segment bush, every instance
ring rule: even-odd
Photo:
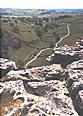
[[[14,23],[10,23],[10,26],[13,27],[14,27]]]
[[[18,34],[19,32],[19,27],[18,26],[14,26],[12,30],[13,32]]]
[[[43,35],[43,31],[40,29],[36,29],[35,31],[37,36],[39,36],[41,38]]]

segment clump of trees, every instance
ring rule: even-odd
[[[71,16],[65,15],[61,16],[60,16],[56,18],[55,17],[55,21],[59,19],[70,18],[71,18]]]
[[[8,20],[7,19],[3,19],[2,22],[3,23],[8,23]]]
[[[18,69],[23,69],[24,65],[24,62],[20,59],[18,59],[17,64]]]
[[[60,38],[58,34],[57,34],[54,30],[53,35],[56,39],[56,42],[60,40]]]
[[[36,35],[40,37],[40,39],[43,35],[43,30],[38,28],[36,30],[35,28]]]
[[[10,25],[12,27],[14,27],[14,23],[11,22]]]
[[[21,39],[13,36],[9,39],[9,46],[13,48],[15,50],[16,50],[22,46],[22,41],[20,40]]]
[[[50,48],[56,47],[55,46],[54,42],[50,42]]]
[[[8,35],[6,33],[5,35],[2,29],[1,31],[1,35],[0,38],[1,36],[0,43],[0,54],[1,52],[0,57],[10,58],[9,57],[8,46],[8,42],[7,38],[4,37]]]
[[[9,33],[4,32],[4,30],[1,30],[1,38],[0,42],[1,52],[1,56],[7,58],[9,58],[10,51],[11,49],[11,53],[12,52],[16,50],[22,46],[22,40],[20,38],[13,36]]]
[[[19,31],[19,27],[16,25],[14,25],[12,29],[12,32],[19,34],[20,32]]]

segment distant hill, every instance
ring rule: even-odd
[[[16,8],[18,9],[14,8],[15,9],[9,8],[0,8],[1,15],[4,16],[37,16],[41,14],[49,14],[53,12],[62,13],[72,13],[70,12],[74,13],[78,13],[78,12],[82,13],[83,11],[83,9],[20,9]]]
[[[83,12],[83,9],[48,9],[49,11],[54,12],[66,12],[64,13],[69,12],[67,13],[74,12],[72,13],[77,12]]]

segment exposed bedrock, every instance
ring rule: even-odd
[[[66,66],[74,61],[78,60],[83,58],[83,39],[80,39],[82,40],[78,40],[75,45],[76,46],[70,46],[66,45],[56,48],[54,48],[54,53],[50,56],[46,59],[52,63],[56,63],[61,64],[62,67],[66,68]]]
[[[16,66],[16,65],[14,61],[10,61],[10,60],[4,58],[0,58],[0,76],[2,77],[6,76],[6,75],[9,71],[13,69],[13,70],[18,68]]]
[[[1,115],[4,116],[4,115],[9,116],[16,115],[21,116],[52,116],[54,115],[59,116],[57,115],[64,116],[79,116],[77,112],[75,111],[73,103],[68,91],[65,85],[65,81],[61,80],[62,76],[61,75],[64,70],[62,69],[60,65],[54,64],[53,65],[40,67],[37,67],[25,70],[19,70],[15,71],[11,70],[5,77],[1,79],[0,85],[1,101],[2,106],[1,109]]]
[[[13,70],[16,69],[15,62],[14,65],[11,61],[2,58],[0,61],[0,68],[5,69],[6,72],[2,74],[4,74],[0,80],[0,85],[1,107],[0,105],[1,112],[1,116],[83,116],[83,41],[79,40],[76,44],[76,46],[74,47],[65,46],[57,48],[54,48],[54,54],[52,54],[52,64],[53,65],[36,67],[33,68],[21,70]],[[13,67],[7,71],[6,70],[9,66]],[[54,64],[57,62],[59,64]]]
[[[81,116],[83,115],[83,60],[78,60],[80,61],[76,61],[67,66],[66,71],[66,76],[65,81],[66,79],[66,85],[69,91],[69,94],[73,101],[74,105],[76,109],[80,115]]]
[[[1,93],[2,100],[2,114],[8,116],[16,115],[21,116],[21,115],[24,116],[52,116],[54,115],[59,116],[57,115],[64,116],[79,116],[77,112],[75,111],[74,106],[72,100],[68,95],[69,93],[67,89],[64,84],[65,83],[58,80],[54,80],[42,82],[27,82],[28,86],[23,84],[25,83],[21,80],[16,80],[18,81],[11,81],[3,83],[1,83],[1,87],[5,90]],[[6,111],[3,112],[3,110],[4,110]],[[4,97],[5,95],[6,97]],[[7,101],[6,99],[7,98]]]
[[[17,71],[13,70],[12,70],[8,72],[6,77],[1,79],[1,81],[17,80],[19,79],[23,80],[32,81],[38,81],[53,80],[57,80],[61,79],[61,75],[64,70],[63,69],[60,65],[56,64],[51,64],[53,65],[47,66],[35,67],[30,69],[22,70],[15,70]]]

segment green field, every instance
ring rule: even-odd
[[[24,65],[38,54],[40,50],[44,49],[45,48],[54,47],[57,41],[59,41],[61,37],[65,36],[68,32],[67,28],[67,24],[70,24],[70,35],[62,40],[59,46],[66,44],[71,45],[72,42],[72,44],[79,38],[83,38],[83,14],[81,13],[59,13],[51,13],[45,14],[44,12],[46,11],[38,10],[40,11],[34,10],[33,12],[30,10],[28,11],[24,10],[25,14],[27,14],[27,17],[22,16],[20,17],[18,16],[19,14],[18,13],[14,11],[14,14],[17,16],[12,17],[9,16],[9,15],[5,17],[1,17],[1,42],[2,46],[1,47],[2,57],[6,57],[10,59],[15,61],[17,65],[21,65],[20,64]],[[51,54],[52,54],[52,50],[48,50],[43,52],[42,53],[38,58],[38,59],[33,62],[28,66],[31,67],[43,65],[47,65],[49,64],[46,60],[47,56]],[[22,15],[22,11],[20,11],[21,15]],[[11,14],[13,11],[9,13]],[[18,15],[16,15],[17,13]],[[65,16],[67,17],[64,17]]]

